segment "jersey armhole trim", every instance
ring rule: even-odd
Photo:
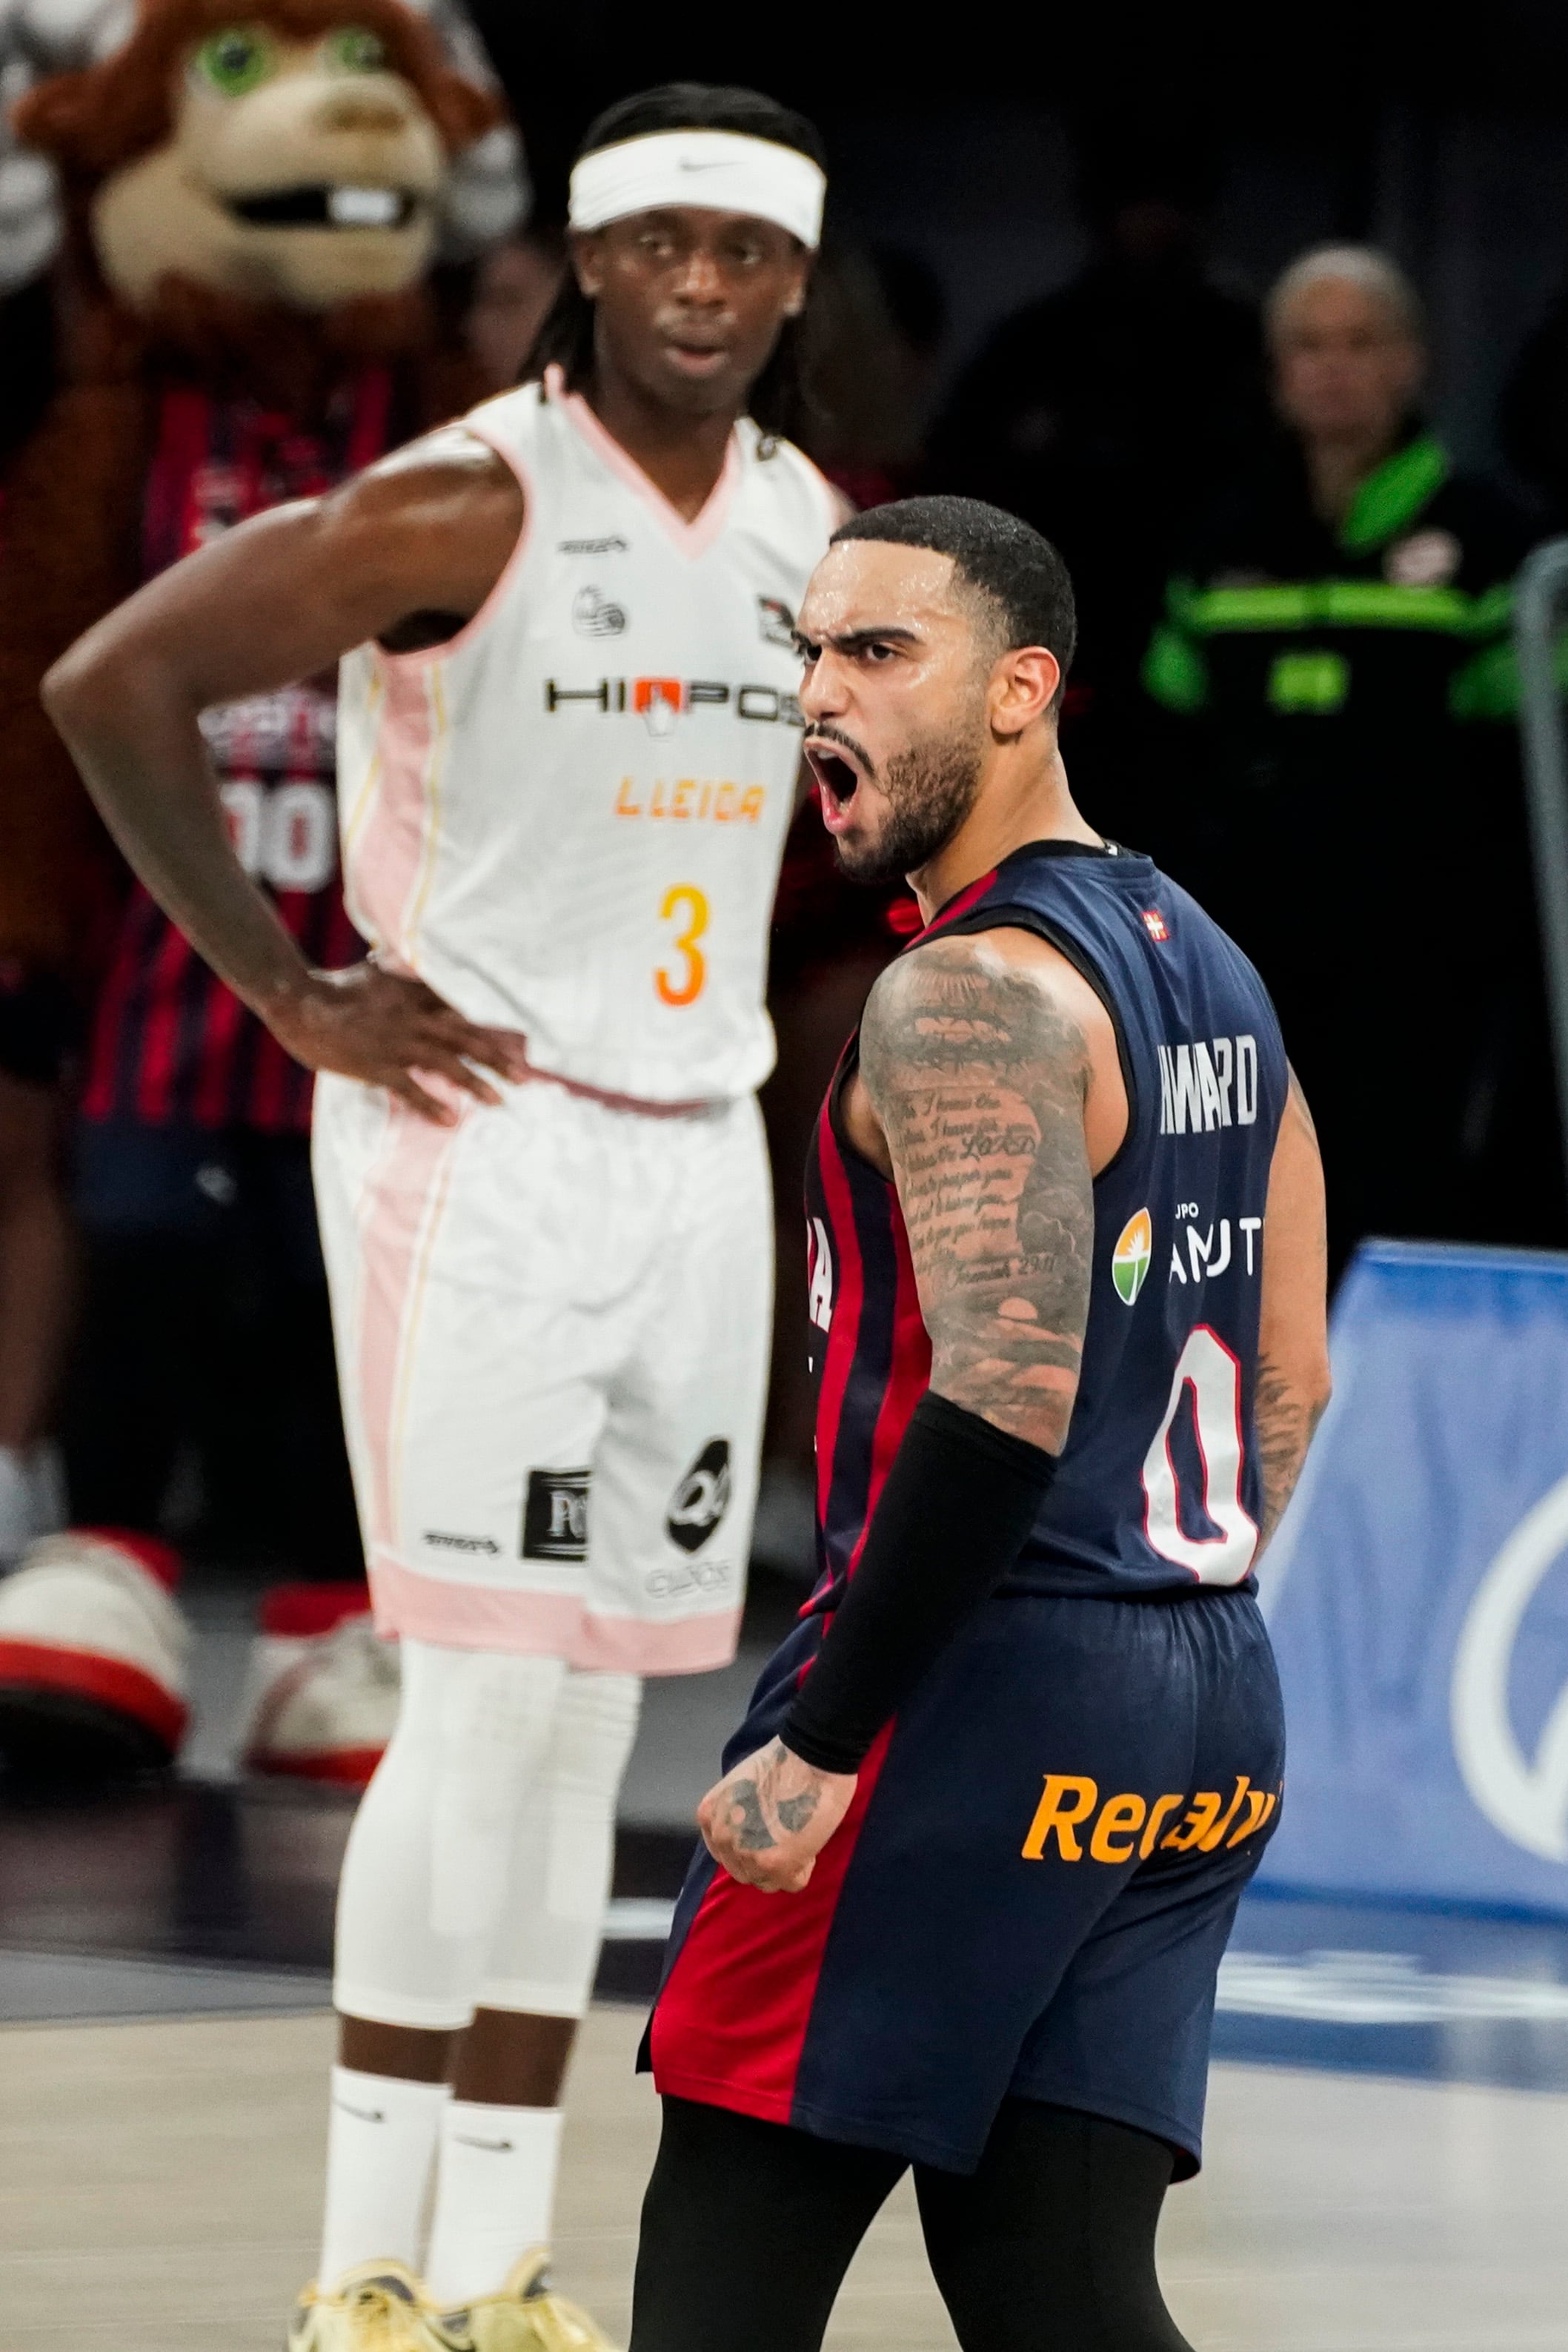
[[[1081,943],[1046,917],[1029,908],[1014,905],[989,906],[961,918],[946,929],[943,936],[979,933],[992,929],[1015,928],[1033,933],[1061,954],[1090,987],[1103,1005],[1111,1023],[1128,1106],[1127,1124],[1122,1145],[1092,1180],[1096,1188],[1117,1170],[1141,1129],[1141,1097],[1133,1068],[1123,1022],[1103,972]]]
[[[829,1086],[825,1106],[830,1131],[841,1150],[864,1168],[873,1178],[896,1197],[896,1176],[886,1174],[852,1141],[842,1121],[842,1097],[852,1076],[859,1071],[861,1026],[858,1023],[841,1055]]]
[[[523,520],[515,545],[482,604],[453,636],[432,646],[399,653],[391,652],[371,641],[380,661],[397,671],[412,672],[428,668],[466,647],[484,631],[507,596],[531,545],[538,503],[531,478],[519,457],[470,416],[453,421],[473,438],[484,444],[507,468],[518,484],[524,501]]]

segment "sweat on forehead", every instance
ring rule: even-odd
[[[996,604],[965,579],[951,559],[940,552],[869,540],[831,545],[813,576],[801,608],[801,623],[811,622],[813,634],[837,635],[911,626],[919,631],[950,622],[956,613],[973,623],[984,604],[995,624],[1000,624]]]

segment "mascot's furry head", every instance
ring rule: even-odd
[[[448,158],[492,129],[503,112],[495,96],[451,70],[430,27],[398,0],[265,0],[253,16],[236,12],[231,0],[145,0],[127,46],[94,67],[42,83],[18,104],[15,124],[24,142],[56,160],[106,284],[131,311],[153,312],[166,280],[184,280],[241,302],[320,312],[355,299],[402,295],[421,278],[434,256],[438,199]]]

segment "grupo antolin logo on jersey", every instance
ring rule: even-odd
[[[1456,1651],[1450,1689],[1450,1723],[1456,1759],[1471,1798],[1491,1824],[1514,1844],[1552,1862],[1568,1863],[1568,1687],[1558,1694],[1530,1759],[1521,1748],[1511,1717],[1510,1690],[1516,1643],[1527,1609],[1568,1546],[1568,1479],[1567,1475],[1552,1487],[1518,1523],[1488,1566],[1470,1602]]]
[[[803,714],[796,695],[765,684],[733,685],[720,681],[646,677],[632,678],[603,678],[587,686],[565,685],[553,678],[545,680],[545,708],[549,713],[591,707],[603,715],[641,714],[655,739],[670,735],[680,717],[706,709],[732,710],[738,719],[754,723],[804,727]]]
[[[1119,1297],[1130,1307],[1135,1301],[1148,1276],[1152,1259],[1153,1243],[1152,1222],[1148,1209],[1145,1206],[1127,1221],[1115,1243],[1111,1262],[1112,1279]]]

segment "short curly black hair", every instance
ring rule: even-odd
[[[630,139],[673,130],[716,130],[752,136],[800,152],[825,169],[827,154],[820,133],[806,117],[752,89],[684,81],[669,83],[621,100],[594,118],[578,150],[578,160]],[[811,414],[803,365],[806,317],[786,320],[770,357],[752,388],[749,411],[765,431],[789,436],[802,432]],[[593,306],[569,268],[554,304],[543,322],[522,371],[522,382],[537,380],[552,364],[561,367],[568,388],[576,387],[588,373],[593,356]]]
[[[894,543],[941,553],[951,559],[957,573],[993,612],[1000,637],[1000,650],[1042,646],[1057,656],[1064,682],[1077,646],[1077,618],[1071,581],[1063,560],[1050,541],[1015,515],[985,502],[952,495],[933,495],[903,499],[866,509],[849,518],[833,534],[833,544],[854,540]]]

